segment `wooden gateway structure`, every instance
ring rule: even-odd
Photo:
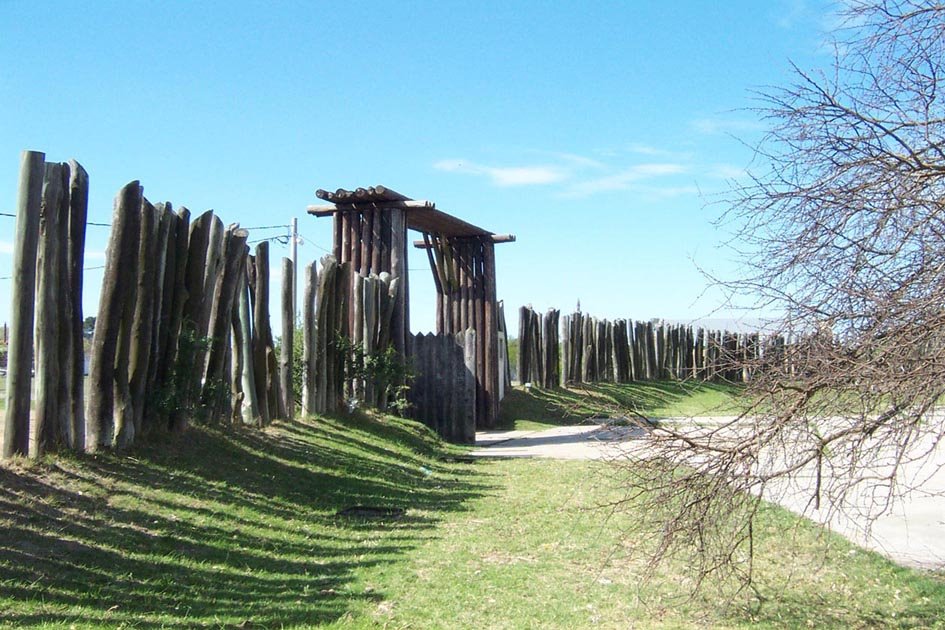
[[[372,275],[390,274],[393,279],[400,279],[400,289],[391,298],[390,343],[397,352],[409,357],[412,353],[409,319],[408,288],[408,231],[413,230],[423,235],[413,246],[425,251],[432,271],[437,295],[436,334],[456,336],[469,330],[475,331],[475,389],[474,414],[475,428],[493,428],[497,421],[500,393],[499,310],[496,291],[495,243],[514,242],[515,236],[496,234],[436,209],[433,202],[412,199],[382,186],[352,190],[316,191],[317,197],[331,204],[310,206],[307,211],[314,216],[333,216],[333,255],[343,267],[347,262],[350,269],[350,295],[359,283]],[[357,343],[359,336],[351,308],[347,335]],[[434,380],[420,377],[418,381],[430,389]],[[420,417],[429,424],[437,419]],[[467,361],[468,367],[473,368],[473,361]]]

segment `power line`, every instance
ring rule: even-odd
[[[292,227],[289,225],[272,225],[270,226],[262,226],[246,227],[241,229],[252,230],[276,229],[287,229]]]
[[[306,238],[302,233],[297,233],[297,236],[305,243],[309,243],[315,247],[327,253],[332,253],[332,251],[318,244],[314,240]]]
[[[83,273],[88,271],[104,269],[106,265],[99,265],[101,266],[87,267],[83,267]],[[0,280],[10,280],[14,277],[10,276],[4,276],[0,278]]]

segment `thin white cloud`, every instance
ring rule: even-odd
[[[5,254],[12,255],[14,246],[12,242],[0,241],[0,254]]]
[[[804,21],[809,13],[809,9],[806,0],[789,0],[783,5],[784,9],[780,14],[776,16],[776,22],[779,27],[783,29],[791,29],[800,22]]]
[[[600,170],[607,169],[608,165],[598,160],[584,156],[570,153],[551,153],[550,155],[563,161],[577,168],[590,168]]]
[[[680,174],[687,171],[687,166],[677,163],[646,163],[632,166],[611,175],[594,178],[576,183],[570,186],[566,192],[566,196],[586,196],[604,192],[627,190],[633,187],[635,183],[655,178]]]
[[[84,255],[85,260],[106,260],[106,255],[105,251],[97,250],[87,250]]]
[[[642,143],[633,143],[627,146],[626,150],[633,154],[647,156],[651,158],[656,158],[678,160],[688,160],[692,158],[692,154],[688,152],[682,152],[670,150],[664,148],[656,147]]]
[[[435,169],[450,172],[489,177],[495,185],[503,187],[550,184],[560,182],[568,178],[570,174],[568,170],[560,166],[552,165],[519,166],[507,167],[492,167],[478,164],[460,159],[452,159],[438,161],[433,165]]]
[[[691,124],[692,128],[699,133],[706,135],[735,134],[761,131],[765,127],[760,121],[743,119],[715,118],[707,117],[694,120]]]
[[[739,179],[744,177],[748,174],[745,169],[730,164],[718,163],[710,166],[707,170],[708,175],[715,178],[727,180]]]
[[[459,158],[441,160],[433,164],[433,168],[440,171],[481,177],[500,187],[551,185],[558,195],[565,197],[586,197],[598,194],[625,191],[661,198],[698,194],[699,190],[687,182],[680,182],[678,176],[695,173],[720,178],[736,174],[734,168],[726,165],[697,166],[690,155],[646,145],[636,144],[618,151],[610,163],[576,154],[564,152],[541,152],[545,156],[554,160],[544,164],[499,167],[486,165]],[[633,164],[632,154],[656,159]]]

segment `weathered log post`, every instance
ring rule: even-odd
[[[129,352],[129,384],[131,408],[128,444],[141,433],[143,426],[144,409],[146,402],[147,373],[149,369],[154,315],[153,308],[157,297],[155,293],[158,283],[156,279],[157,246],[158,242],[157,232],[160,221],[157,210],[146,198],[142,200],[138,255],[136,267],[136,301],[134,309]]]
[[[270,345],[269,308],[269,278],[268,241],[263,241],[257,244],[255,259],[255,287],[253,303],[254,308],[252,337],[253,345],[253,363],[255,390],[257,394],[260,418],[263,425],[267,425],[271,422],[272,414],[278,412],[277,406],[273,405],[271,396],[273,375],[269,371],[269,360],[267,353]]]
[[[589,316],[584,318],[582,335],[583,347],[582,366],[581,381],[585,383],[593,382],[596,378],[596,344],[595,340],[596,324],[596,320]]]
[[[493,428],[497,424],[499,412],[498,385],[498,343],[496,321],[497,290],[496,279],[496,267],[494,245],[490,238],[484,238],[482,245],[483,270],[484,282],[484,305],[485,315],[483,332],[486,336],[484,360],[486,364],[486,371],[487,415],[485,421],[485,428]]]
[[[328,344],[332,339],[331,334],[328,329],[330,325],[328,320],[332,293],[331,289],[333,278],[337,271],[337,265],[334,257],[322,257],[322,271],[318,279],[318,288],[316,294],[315,321],[315,339],[314,346],[316,354],[315,365],[315,413],[323,413],[327,410],[328,364]]]
[[[37,289],[35,311],[36,324],[35,363],[35,376],[36,409],[30,432],[28,453],[31,458],[38,458],[46,449],[59,443],[61,437],[59,384],[60,374],[59,338],[60,334],[60,296],[62,292],[60,269],[62,249],[61,236],[63,220],[62,209],[67,206],[63,196],[63,169],[60,163],[47,163],[45,169],[45,177],[42,193],[37,264]]]
[[[499,347],[499,401],[503,401],[511,385],[511,381],[508,346],[508,336],[507,323],[504,310],[504,301],[499,299],[497,307],[497,316]]]
[[[361,337],[364,360],[372,356],[379,350],[376,346],[376,334],[378,318],[378,303],[379,293],[377,276],[373,274],[363,279],[362,288],[363,295],[361,304],[362,310],[361,317],[362,330]],[[376,400],[376,390],[378,383],[372,378],[366,378],[364,385],[364,399],[366,403],[373,406]]]
[[[544,380],[544,363],[542,341],[542,320],[540,315],[531,308],[528,314],[530,321],[529,325],[530,333],[530,338],[529,365],[528,369],[531,382],[536,386],[542,387]]]
[[[285,419],[294,420],[295,403],[293,375],[294,353],[294,338],[295,322],[293,301],[294,269],[292,261],[288,258],[283,258],[282,265],[283,276],[282,289],[282,341],[280,349],[280,380],[283,405],[285,412]]]
[[[559,383],[561,387],[566,387],[570,377],[571,351],[571,316],[565,315],[561,320],[560,328],[561,342],[562,364]]]
[[[258,425],[261,421],[261,416],[259,399],[255,381],[255,362],[252,323],[252,309],[250,303],[249,271],[254,263],[253,257],[249,255],[248,247],[244,245],[243,254],[237,298],[237,308],[242,348],[240,353],[243,359],[241,380],[244,398],[241,410],[241,417],[244,424]]]
[[[206,322],[205,313],[209,313],[213,297],[205,294],[207,259],[214,219],[213,212],[208,210],[196,218],[189,226],[183,296],[184,300],[178,342],[178,354],[180,361],[174,363],[175,377],[175,387],[173,392],[175,407],[171,411],[169,425],[172,431],[181,431],[186,425],[186,414],[190,411],[201,393],[205,352],[201,347],[206,341]]]
[[[72,347],[65,369],[70,373],[69,385],[70,391],[68,409],[70,427],[68,444],[71,448],[82,451],[85,447],[85,426],[84,391],[85,361],[82,295],[83,289],[84,259],[89,189],[89,181],[87,172],[77,161],[70,161],[68,247],[66,252],[69,289],[67,293],[67,304],[71,312],[71,330],[70,339]]]
[[[407,266],[406,215],[403,209],[388,209],[391,221],[390,264],[390,271],[392,278],[398,282],[400,288],[394,299],[391,323],[391,340],[395,351],[401,356],[407,356],[407,337],[409,333],[407,326],[407,311],[408,307],[407,282],[408,270]]]
[[[517,372],[519,384],[523,385],[531,380],[528,370],[528,356],[531,346],[529,328],[531,321],[528,308],[524,306],[519,308],[519,332],[518,336],[519,344],[519,350],[517,360]]]
[[[130,382],[134,318],[137,301],[137,281],[140,253],[140,233],[144,200],[143,195],[135,211],[136,223],[129,257],[130,263],[124,272],[128,274],[127,284],[129,291],[123,303],[117,344],[114,379],[114,428],[111,445],[115,448],[124,448],[131,445],[134,439],[133,406]]]
[[[201,377],[206,374],[212,320],[216,307],[216,287],[220,280],[220,270],[223,263],[223,253],[226,230],[221,219],[212,215],[204,268],[201,311],[197,329],[201,341],[196,348],[195,364],[198,369],[197,374]],[[198,395],[202,393],[202,384],[198,383]]]
[[[558,325],[560,312],[554,309],[549,309],[545,314],[542,321],[542,354],[544,361],[542,387],[547,388],[554,388],[559,383],[559,348]]]
[[[115,398],[119,367],[118,357],[121,349],[121,331],[123,324],[130,331],[130,322],[126,323],[124,315],[129,303],[133,308],[135,291],[133,274],[137,257],[137,242],[139,233],[142,190],[138,181],[133,181],[121,189],[116,198],[99,306],[93,338],[89,380],[89,394],[87,408],[87,450],[93,451],[112,445],[115,434]],[[127,359],[121,363],[127,369]],[[127,381],[127,370],[123,380]]]
[[[241,272],[246,256],[246,243],[248,232],[234,224],[229,226],[225,234],[222,255],[222,269],[220,279],[215,288],[213,316],[210,325],[210,344],[206,372],[200,401],[210,413],[209,420],[215,422],[221,419],[229,419],[232,414],[232,399],[229,374],[225,369],[226,359],[231,345],[230,334],[233,323],[234,310],[240,308],[236,304],[237,292],[241,282]]]
[[[312,262],[305,267],[305,284],[302,309],[303,317],[303,343],[304,355],[302,403],[305,414],[313,415],[317,413],[316,404],[316,361],[317,357],[315,320],[316,300],[316,293],[318,278],[316,263]]]
[[[157,363],[152,391],[158,393],[161,398],[171,395],[170,389],[174,386],[177,370],[178,347],[186,298],[186,278],[190,225],[190,212],[183,206],[175,215],[170,204],[165,204],[166,215],[169,221],[165,258],[165,269],[163,281],[161,313],[159,328]],[[158,418],[170,427],[171,418],[167,413],[169,409],[150,405],[146,409],[146,424],[157,425]]]
[[[149,402],[143,405],[142,428],[146,433],[154,427],[157,405],[152,404],[160,388],[158,377],[166,346],[173,298],[166,295],[166,291],[172,291],[175,266],[172,240],[176,231],[177,216],[173,212],[172,204],[168,202],[159,202],[155,207],[157,214],[157,221],[155,251],[154,294],[152,309],[152,326],[150,351],[143,398]]]
[[[45,171],[45,156],[42,152],[24,151],[21,155],[13,260],[13,274],[7,372],[6,402],[2,441],[2,454],[5,459],[17,454],[27,456],[29,445],[32,365],[33,361],[34,319],[34,308],[36,289],[36,269],[42,194]]]
[[[476,368],[477,331],[470,329],[466,329],[464,339],[464,355],[465,375],[464,391],[467,393],[463,416],[464,431],[463,436],[465,443],[475,443],[476,417]]]

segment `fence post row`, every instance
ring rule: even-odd
[[[84,255],[89,189],[89,176],[79,163],[46,163],[44,153],[28,151],[22,153],[17,209],[5,411],[0,439],[3,458],[24,454],[35,458],[53,447],[87,451],[126,447],[156,429],[182,430],[193,416],[212,423],[266,424],[274,417],[291,418],[295,403],[291,387],[293,310],[291,298],[292,269],[284,269],[283,325],[286,330],[281,361],[276,356],[269,322],[268,243],[263,240],[252,257],[247,246],[248,231],[234,224],[227,227],[209,210],[192,222],[186,207],[175,213],[170,202],[151,204],[137,180],[122,187],[115,199],[96,324],[91,342],[87,397],[84,393],[85,351],[82,303]],[[314,313],[314,263],[310,272],[312,287],[305,310]],[[343,291],[335,289],[331,305],[336,309],[344,309]],[[332,355],[334,374],[340,375],[344,359]],[[306,388],[308,402],[319,399],[311,386]],[[36,402],[30,401],[35,362]],[[318,334],[309,329],[307,346],[313,346]],[[306,347],[307,356],[317,357],[314,347]],[[322,388],[323,400],[338,400],[338,395],[326,396]],[[318,383],[314,373],[308,382]]]
[[[767,364],[789,361],[794,353],[784,350],[791,342],[782,335],[771,335],[762,340],[760,333],[738,333],[727,331],[712,331],[655,320],[645,322],[629,320],[600,320],[579,312],[559,318],[559,311],[551,309],[542,317],[527,305],[519,310],[519,351],[517,366],[519,382],[546,388],[573,383],[613,382],[617,383],[666,379],[739,382],[746,383]]]

